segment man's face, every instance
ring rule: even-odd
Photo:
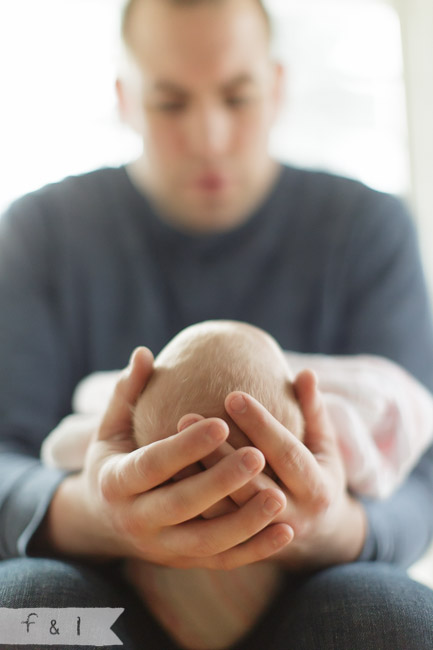
[[[275,166],[268,156],[268,135],[276,113],[280,93],[281,70],[269,60],[269,39],[264,18],[251,0],[238,0],[178,8],[160,0],[144,0],[135,7],[129,27],[129,43],[136,63],[135,80],[121,82],[118,86],[124,116],[143,134],[144,156],[139,168],[142,182],[167,219],[189,229],[200,231],[221,231],[235,226],[243,221],[266,193],[275,175]]]

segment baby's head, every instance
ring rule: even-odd
[[[138,401],[134,415],[134,430],[137,443],[142,446],[177,433],[178,420],[187,413],[197,413],[205,417],[219,417],[226,421],[230,429],[229,441],[235,449],[251,443],[233,422],[224,409],[224,400],[229,393],[235,390],[247,392],[260,402],[285,426],[301,439],[303,435],[303,418],[295,397],[289,368],[281,348],[271,336],[262,330],[249,324],[231,321],[208,321],[188,327],[173,338],[155,359],[155,371]]]

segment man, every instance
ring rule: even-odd
[[[371,352],[391,357],[433,389],[433,335],[427,299],[412,224],[397,201],[344,179],[280,167],[267,154],[267,138],[278,106],[283,73],[269,58],[269,26],[257,0],[136,0],[127,4],[123,26],[127,55],[117,87],[123,117],[143,135],[143,156],[126,170],[101,170],[42,190],[15,203],[3,219],[0,243],[1,425],[2,446],[1,535],[0,598],[5,607],[77,606],[126,608],[116,628],[126,647],[167,648],[172,646],[123,581],[114,563],[99,565],[101,558],[137,557],[168,566],[230,568],[273,556],[288,573],[283,591],[242,647],[259,648],[432,648],[433,594],[408,580],[392,563],[407,566],[424,550],[432,533],[433,450],[426,454],[405,485],[392,499],[381,504],[362,504],[348,493],[339,455],[312,376],[296,383],[306,422],[306,450],[253,399],[238,392],[227,397],[225,409],[256,447],[238,450],[198,476],[170,484],[169,477],[219,448],[229,432],[219,419],[193,421],[176,436],[136,451],[130,438],[131,410],[151,373],[152,357],[146,349],[138,349],[118,387],[81,473],[67,476],[40,467],[36,459],[42,439],[70,409],[70,397],[79,379],[93,371],[119,367],[135,346],[144,344],[157,353],[173,334],[192,322],[213,318],[247,320],[271,332],[283,347],[301,351],[337,353]],[[206,522],[195,517],[238,489],[247,496],[238,511]],[[260,475],[265,459],[279,479],[264,488]]]

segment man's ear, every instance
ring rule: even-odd
[[[127,123],[127,116],[126,118],[127,113],[126,108],[125,91],[123,83],[120,78],[116,78],[115,87],[116,94],[117,100],[118,113],[122,122]]]
[[[131,127],[137,134],[142,135],[143,133],[143,117],[141,104],[136,92],[134,92],[122,78],[118,77],[115,83],[116,96],[117,96],[118,111],[121,121]]]
[[[280,110],[284,102],[285,89],[286,85],[286,70],[282,63],[276,61],[272,63],[273,68],[272,91],[274,111],[273,119],[275,120],[278,116]]]

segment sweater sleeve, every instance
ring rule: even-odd
[[[395,563],[407,567],[414,563],[427,548],[433,536],[432,494],[433,490],[433,447],[431,447],[423,457],[415,469],[401,488],[385,501],[364,500],[364,506],[367,512],[368,524],[367,537],[359,561],[378,561]]]
[[[424,279],[414,224],[399,201],[391,197],[383,197],[375,205],[365,206],[363,218],[355,222],[344,268],[339,268],[339,278],[344,277],[344,336],[341,352],[348,354],[364,352],[386,356],[404,367],[422,382],[429,390],[433,391],[433,331],[429,300]],[[424,455],[403,485],[386,501],[364,501],[368,522],[368,535],[360,559],[392,562],[407,566],[414,562],[426,549],[433,536],[433,509],[431,505],[433,490],[433,447]]]
[[[43,518],[53,493],[64,476],[64,472],[43,467],[38,459],[39,448],[42,440],[60,418],[67,399],[64,373],[62,369],[64,356],[46,276],[47,251],[45,245],[43,228],[34,202],[31,209],[24,200],[12,207],[0,220],[0,384],[2,388],[0,392],[0,557],[9,558],[27,553],[30,539]]]

